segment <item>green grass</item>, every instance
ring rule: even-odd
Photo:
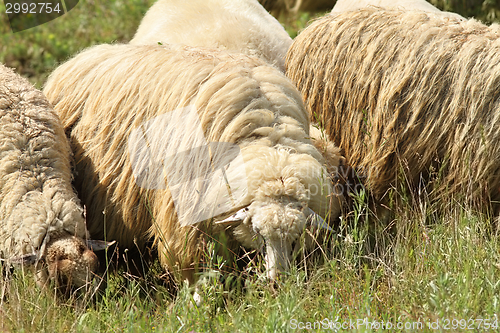
[[[101,1],[90,0],[80,1],[77,6],[65,15],[40,26],[16,33],[11,32],[3,2],[0,2],[0,62],[16,69],[17,72],[26,77],[39,88],[43,85],[51,71],[60,63],[84,48],[96,44],[116,42],[128,42],[133,36],[143,15],[155,0]]]
[[[157,262],[143,278],[134,277],[122,270],[109,273],[108,286],[93,297],[86,297],[83,293],[69,300],[57,298],[50,289],[41,291],[35,286],[32,273],[17,271],[2,280],[0,284],[5,295],[0,304],[2,323],[1,329],[12,332],[219,332],[292,332],[301,323],[319,326],[311,331],[319,332],[330,323],[364,322],[350,327],[349,331],[364,332],[382,332],[381,328],[371,330],[376,323],[389,322],[395,325],[424,325],[422,329],[403,330],[417,332],[436,332],[426,327],[440,320],[443,326],[448,319],[451,331],[462,331],[459,320],[465,320],[468,326],[478,328],[481,319],[494,319],[500,310],[500,245],[497,235],[491,231],[491,222],[460,207],[443,217],[437,217],[431,212],[404,205],[397,208],[392,224],[395,230],[381,230],[365,220],[369,208],[360,199],[357,208],[344,219],[330,245],[323,247],[323,254],[304,267],[295,268],[280,279],[276,286],[271,286],[257,275],[248,272],[263,270],[257,265],[251,265],[238,275],[224,274],[226,263],[215,256],[203,275],[200,290],[205,302],[198,308],[193,303],[191,290],[182,285],[175,299],[161,277],[163,273]],[[242,287],[235,288],[230,278],[242,282]]]
[[[251,263],[240,275],[223,273],[228,264],[215,255],[202,277],[201,292],[205,300],[199,309],[194,305],[191,290],[182,285],[175,299],[164,279],[164,273],[156,261],[144,277],[134,277],[125,269],[108,273],[108,286],[96,295],[81,293],[70,299],[61,299],[50,289],[41,291],[35,284],[32,272],[18,270],[2,276],[0,283],[0,331],[15,332],[285,332],[299,331],[295,327],[309,323],[314,332],[336,330],[321,330],[327,323],[347,323],[347,331],[370,332],[387,331],[375,325],[382,322],[409,324],[421,322],[424,329],[395,329],[391,331],[436,332],[467,331],[459,325],[466,323],[471,328],[479,328],[480,320],[493,319],[500,313],[500,243],[492,221],[458,204],[452,205],[444,216],[436,215],[430,203],[412,204],[410,200],[401,200],[390,220],[382,223],[376,221],[362,197],[358,197],[354,211],[344,217],[329,245],[325,245],[319,255],[282,277],[275,287],[270,285],[254,273],[262,270],[259,263]],[[131,38],[142,16],[154,0],[109,1],[101,2],[83,1],[67,15],[39,27],[15,34],[10,33],[4,10],[0,4],[0,61],[12,67],[40,87],[55,66],[83,48],[97,43],[126,42]],[[291,36],[295,36],[313,16],[302,13],[298,18],[282,18]],[[357,323],[363,319],[373,324],[367,324],[351,327],[349,321]],[[440,320],[441,326],[449,322],[448,329],[431,329]]]

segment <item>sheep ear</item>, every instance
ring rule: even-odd
[[[34,253],[13,257],[7,260],[3,260],[1,261],[6,261],[12,264],[19,265],[34,265],[40,260],[39,257],[39,252],[34,252]]]
[[[308,207],[305,213],[307,217],[307,221],[314,227],[327,230],[333,232],[333,229],[325,222],[323,218]]]
[[[234,214],[229,217],[225,219],[220,221],[216,221],[215,224],[237,224],[241,223],[246,219],[249,217],[248,212],[248,207],[244,207],[246,208],[241,209]]]
[[[116,243],[116,241],[109,242],[98,240],[87,240],[86,242],[88,248],[95,252],[95,251],[99,251],[107,249],[110,246]]]

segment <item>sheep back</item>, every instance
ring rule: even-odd
[[[159,0],[149,9],[130,43],[137,45],[155,45],[159,42],[167,44],[179,44],[193,46],[216,48],[239,52],[249,55],[256,56],[279,68],[284,71],[284,58],[292,40],[278,21],[273,17],[255,0],[234,1],[230,0],[194,0],[190,1],[174,0]]]
[[[326,16],[313,23],[296,38],[287,55],[286,72],[302,93],[308,112],[320,118],[332,140],[341,148],[349,164],[359,169],[366,177],[366,183],[376,199],[382,199],[389,188],[396,186],[399,172],[403,171],[403,183],[416,188],[424,181],[435,198],[459,193],[473,203],[488,197],[493,201],[500,199],[499,183],[500,133],[499,113],[500,30],[498,25],[486,26],[474,20],[456,21],[425,14],[421,12],[388,11],[366,8],[358,11]],[[428,184],[431,174],[435,175],[433,184]]]
[[[463,20],[463,17],[455,13],[441,11],[425,0],[360,0],[356,1],[344,0],[338,0],[332,10],[332,13],[338,13],[355,10],[370,6],[386,9],[398,9],[408,11],[422,11],[427,12],[430,16],[435,15],[454,19]]]
[[[85,238],[86,232],[83,211],[71,185],[72,177],[70,167],[70,148],[59,119],[42,93],[10,69],[0,65],[0,225],[0,251],[5,258],[30,253],[39,248],[47,235],[64,231],[74,236]]]

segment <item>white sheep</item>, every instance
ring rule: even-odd
[[[97,267],[98,261],[96,256],[86,245],[87,234],[83,210],[71,184],[72,179],[70,167],[70,147],[59,119],[42,93],[10,69],[0,64],[0,256],[9,263],[35,263],[41,260],[47,263],[37,274],[39,283],[44,286],[49,280],[53,280],[61,286],[72,286],[80,287],[86,284]]]
[[[272,16],[255,0],[192,0],[188,1],[178,0],[158,0],[148,11],[142,21],[134,37],[129,43],[136,45],[156,44],[161,43],[216,48],[234,51],[258,57],[279,68],[284,71],[284,59],[292,40],[278,21]]]
[[[398,9],[410,11],[423,11],[436,16],[445,17],[460,20],[464,20],[464,18],[456,13],[441,11],[425,0],[359,0],[355,1],[349,0],[338,0],[332,10],[332,14],[356,10],[359,9],[370,6],[375,7],[379,7],[385,9]]]
[[[168,0],[159,0],[147,12],[130,44],[139,45],[157,45],[158,43],[179,44],[197,47],[208,47],[234,51],[253,56],[257,56],[284,71],[284,59],[292,40],[277,20],[273,17],[255,0],[243,0],[239,1],[223,0],[198,0],[190,1]],[[329,151],[322,149],[326,159],[338,160],[338,152],[334,151],[332,155],[328,156]],[[314,137],[313,143],[321,145],[323,140]],[[312,125],[311,136],[316,133]]]
[[[141,246],[152,235],[158,248],[162,265],[170,271],[179,271],[192,284],[195,270],[203,257],[203,244],[209,240],[223,236],[229,239],[225,254],[236,252],[239,245],[264,251],[268,277],[275,278],[279,270],[288,268],[292,253],[292,245],[303,234],[307,219],[322,223],[318,216],[339,216],[341,196],[334,193],[322,156],[308,138],[309,120],[297,90],[281,72],[257,58],[235,53],[176,45],[172,46],[101,45],[86,50],[62,65],[52,73],[44,89],[70,134],[76,161],[76,187],[88,209],[88,226],[92,235],[116,240],[124,247]],[[220,178],[210,176],[212,169]],[[193,165],[202,167],[190,172]]]
[[[442,209],[453,200],[486,213],[498,214],[500,210],[500,52],[500,25],[487,26],[475,20],[450,20],[423,12],[364,8],[356,11],[327,15],[313,23],[296,38],[287,55],[287,74],[301,92],[309,113],[318,117],[333,141],[342,149],[349,164],[361,170],[364,183],[376,200],[387,203],[392,199],[389,190],[403,188],[414,197],[424,198]]]

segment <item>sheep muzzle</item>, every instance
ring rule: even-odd
[[[285,272],[289,270],[291,258],[291,244],[278,239],[266,242],[266,247],[265,262],[266,266],[267,276],[271,281],[275,281],[279,272]]]

